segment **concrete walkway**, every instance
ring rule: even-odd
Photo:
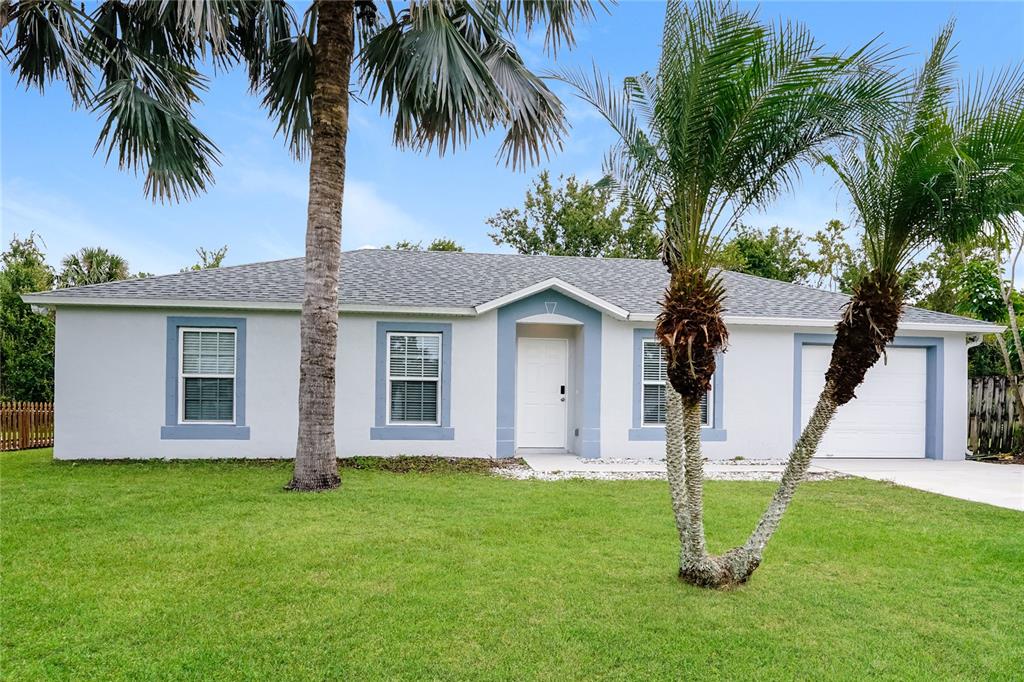
[[[993,464],[969,461],[946,461],[926,459],[833,459],[817,458],[813,462],[809,473],[822,477],[830,472],[882,481],[961,499],[1024,511],[1024,465]],[[664,460],[621,459],[607,458],[591,460],[568,454],[529,454],[521,455],[531,469],[542,474],[578,473],[589,477],[626,478],[665,475]],[[777,478],[785,464],[778,462],[759,464],[752,460],[737,461],[705,462],[705,474],[708,478],[753,479]]]
[[[948,496],[1017,510],[1024,511],[1024,465],[994,464],[970,461],[948,461],[925,459],[908,460],[890,459],[825,459],[819,458],[814,460],[814,465],[820,468],[879,481],[889,481],[899,485]]]

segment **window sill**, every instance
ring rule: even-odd
[[[419,425],[390,425],[384,426],[370,427],[370,440],[454,440],[454,427]]]
[[[180,424],[176,425],[161,426],[160,440],[250,440],[250,427],[232,424]]]
[[[665,441],[665,427],[643,427],[641,428],[630,428],[628,435],[628,440],[633,441]],[[701,427],[701,440],[704,442],[718,442],[726,440],[727,433],[725,429],[718,429],[710,427]]]

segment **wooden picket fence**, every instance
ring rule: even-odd
[[[1022,447],[1021,440],[1024,436],[1022,422],[1008,377],[1003,376],[974,377],[970,380],[969,417],[969,448],[976,455],[983,455],[1009,453]],[[1024,376],[1020,376],[1019,381],[1024,382]]]
[[[52,402],[19,402],[0,403],[0,451],[48,447],[53,446],[54,428],[54,411]]]

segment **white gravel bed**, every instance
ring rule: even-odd
[[[552,481],[578,479],[595,480],[666,480],[666,473],[656,471],[553,471],[547,472],[534,470],[528,467],[504,467],[494,469],[495,475],[511,479]],[[780,481],[782,471],[777,466],[769,470],[759,471],[753,469],[729,471],[723,467],[713,467],[705,470],[705,480]],[[809,481],[817,481],[830,480],[849,477],[844,474],[832,471],[810,471],[805,478]]]

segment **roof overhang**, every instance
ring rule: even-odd
[[[97,307],[168,308],[191,308],[214,309],[301,311],[302,305],[296,302],[280,301],[244,301],[140,298],[126,298],[63,296],[48,294],[22,294],[22,300],[32,305],[43,307],[68,306]],[[472,316],[477,315],[472,307],[425,308],[417,306],[394,306],[355,304],[341,304],[338,312],[347,313],[381,313],[415,315],[450,316]]]
[[[475,306],[475,311],[478,315],[507,305],[535,294],[550,290],[554,290],[590,307],[605,313],[619,320],[626,320],[630,317],[628,311],[588,292],[557,278],[549,278],[524,288]]]
[[[829,319],[821,317],[812,318],[808,317],[757,317],[741,315],[723,315],[726,325],[739,325],[789,327],[835,327],[839,319]],[[898,329],[902,332],[962,332],[966,334],[994,334],[1007,329],[983,322],[962,324],[901,322]]]
[[[454,317],[473,317],[544,291],[554,290],[620,320],[639,322],[655,322],[657,315],[653,313],[631,313],[622,308],[557,278],[551,278],[474,307],[446,307],[392,306],[372,304],[343,304],[338,307],[340,313],[367,314],[378,313]],[[124,298],[67,296],[51,293],[21,294],[22,300],[34,306],[44,307],[65,306],[159,308],[173,308],[287,311],[301,311],[301,303],[285,301],[250,301]],[[836,326],[836,319],[812,318],[737,316],[724,315],[725,324],[734,325],[830,328]],[[1007,327],[979,321],[975,323],[952,324],[945,323],[900,322],[899,331],[944,332],[959,332],[969,334],[1002,333]]]

